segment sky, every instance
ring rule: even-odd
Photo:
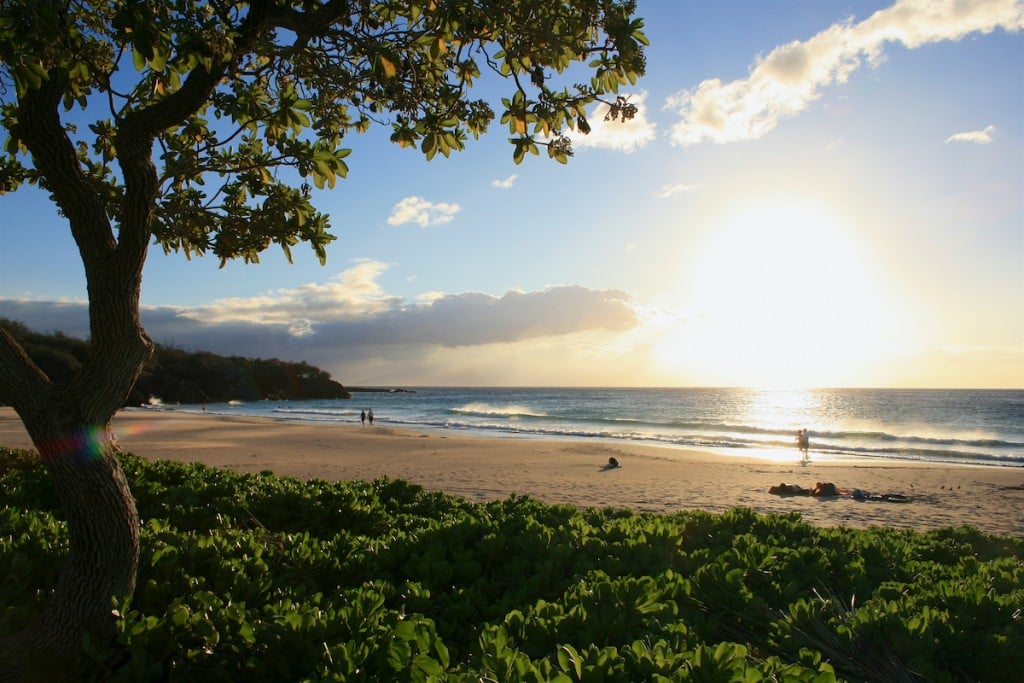
[[[646,76],[624,91],[640,109],[633,122],[614,125],[593,110],[591,135],[574,139],[575,155],[565,167],[538,156],[515,166],[506,129],[498,123],[464,151],[432,160],[390,144],[384,128],[353,138],[349,177],[315,198],[338,235],[323,267],[308,248],[293,250],[294,264],[272,248],[254,266],[152,251],[144,272],[142,322],[154,341],[181,349],[311,362],[347,386],[651,386],[1024,388],[1024,2],[1008,0],[874,2],[817,0],[740,1],[638,0],[650,44]],[[30,188],[0,197],[0,314],[38,331],[88,337],[82,264],[67,227],[45,195]]]

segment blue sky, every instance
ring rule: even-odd
[[[647,75],[628,91],[641,114],[627,126],[602,125],[599,112],[591,136],[575,140],[576,155],[566,167],[532,156],[516,167],[502,125],[451,158],[431,161],[390,144],[383,128],[353,139],[349,178],[316,199],[338,235],[324,267],[305,249],[294,251],[294,265],[274,250],[250,267],[151,251],[143,286],[143,324],[157,342],[220,353],[310,361],[349,385],[847,386],[1024,387],[1024,3],[1007,0],[960,2],[707,2],[639,0],[650,44]],[[87,336],[83,268],[66,226],[43,194],[21,189],[0,199],[0,314],[41,330]]]

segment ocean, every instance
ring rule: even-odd
[[[450,430],[480,435],[522,438],[583,439],[638,443],[780,459],[797,457],[796,432],[804,427],[809,431],[811,459],[850,460],[888,459],[1024,467],[1024,390],[824,389],[791,391],[732,389],[455,388],[415,387],[403,392],[358,392],[350,400],[268,401],[208,404],[206,412],[230,415],[247,415],[313,423],[359,423],[361,410],[373,409],[377,424],[433,431]],[[200,413],[204,407],[196,405],[164,406],[160,409]]]

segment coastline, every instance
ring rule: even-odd
[[[303,423],[262,418],[130,410],[115,415],[112,427],[121,448],[148,459],[199,462],[240,472],[272,471],[277,475],[308,479],[347,480],[400,479],[479,502],[527,495],[549,503],[627,508],[640,512],[667,513],[696,509],[719,513],[740,506],[762,513],[799,512],[805,521],[820,526],[889,526],[923,531],[943,527],[972,525],[988,533],[1024,538],[1024,520],[1006,511],[1024,509],[1024,472],[1021,468],[874,460],[867,462],[814,460],[803,464],[794,448],[792,459],[765,459],[639,444],[584,440],[472,436],[458,432],[447,434],[386,426]],[[811,486],[817,481],[832,481],[839,487],[880,494],[897,493],[909,496],[911,502],[860,501],[849,498],[779,497],[767,489],[782,482]],[[33,448],[12,408],[0,408],[0,447]],[[611,470],[603,467],[614,456],[622,466]]]

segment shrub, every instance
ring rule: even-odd
[[[117,604],[117,642],[83,644],[108,681],[178,680],[651,681],[1011,680],[1024,666],[1024,543],[963,528],[921,533],[888,529],[815,528],[794,515],[759,515],[744,509],[717,515],[699,511],[660,515],[548,505],[524,496],[480,505],[400,481],[331,482],[249,474],[124,456],[124,462],[143,521],[138,589],[131,600]],[[0,606],[0,636],[25,626],[45,603],[66,549],[66,530],[42,469],[29,454],[3,450],[0,480],[7,495],[0,509]]]

